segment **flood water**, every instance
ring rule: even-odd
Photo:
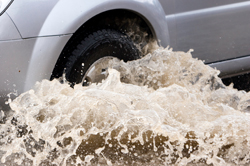
[[[9,104],[14,112],[12,116],[6,119],[1,111],[2,123],[0,127],[1,165],[74,165],[78,166],[83,165],[211,165],[250,165],[250,93],[234,89],[230,86],[225,86],[218,76],[219,71],[211,68],[199,60],[192,58],[191,52],[174,52],[170,49],[158,48],[152,53],[139,60],[126,63],[114,60],[109,62],[108,78],[101,83],[83,87],[77,84],[73,89],[65,81],[64,85],[57,80],[50,81],[44,80],[36,84],[34,88],[22,94]]]

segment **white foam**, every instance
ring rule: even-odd
[[[169,49],[159,48],[152,53],[139,60],[126,63],[114,61],[110,61],[109,77],[98,85],[94,84],[87,87],[76,85],[73,90],[66,84],[62,84],[56,80],[51,81],[45,80],[36,84],[35,88],[20,95],[10,105],[15,112],[15,120],[9,120],[1,126],[1,150],[6,152],[2,159],[5,164],[10,165],[15,162],[21,165],[29,163],[36,165],[53,163],[59,165],[91,164],[96,165],[129,165],[134,164],[161,165],[175,164],[179,165],[196,164],[233,165],[250,163],[250,117],[249,113],[250,97],[248,93],[225,86],[218,77],[219,71],[213,69],[208,66],[204,65],[202,61],[192,58],[191,53],[175,52]],[[20,157],[12,155],[18,153]]]

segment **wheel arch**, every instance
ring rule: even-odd
[[[79,27],[74,33],[65,46],[60,55],[55,65],[55,67],[52,73],[51,80],[60,77],[63,73],[64,67],[67,61],[67,59],[69,55],[75,48],[78,42],[82,40],[86,37],[92,32],[94,32],[103,29],[113,29],[121,31],[125,33],[126,33],[127,29],[125,28],[126,24],[134,24],[132,23],[127,23],[130,22],[125,20],[127,19],[129,20],[136,19],[137,24],[134,26],[140,26],[140,28],[144,28],[150,38],[156,38],[156,35],[154,30],[150,22],[144,17],[138,13],[130,10],[124,9],[114,9],[112,10],[106,11],[98,14],[88,20]],[[118,21],[117,23],[117,19],[118,17]],[[130,26],[132,25],[127,25]]]
[[[164,10],[158,0],[146,0],[142,2],[141,0],[129,0],[125,1],[109,0],[100,0],[90,1],[86,2],[82,0],[75,0],[74,3],[70,1],[66,0],[61,0],[56,3],[47,15],[39,32],[38,36],[59,35],[75,33],[81,26],[91,19],[101,14],[112,10],[129,11],[136,14],[147,22],[147,24],[151,26],[151,30],[155,32],[157,37],[165,44],[165,42],[169,42],[169,37],[167,24]],[[165,39],[162,38],[165,37]]]
[[[74,35],[81,27],[86,26],[86,23],[93,18],[105,12],[114,10],[119,11],[123,11],[130,12],[136,15],[144,20],[150,28],[152,32],[159,41],[160,45],[167,46],[169,43],[169,36],[167,24],[164,11],[160,3],[156,0],[147,0],[142,2],[141,0],[130,0],[121,2],[116,0],[101,0],[91,1],[85,2],[81,0],[74,0],[75,4],[67,0],[59,0],[55,5],[46,18],[41,29],[40,30],[37,35],[38,37],[47,36],[54,36],[69,35],[73,34],[72,39]],[[61,52],[61,55],[50,51],[46,52],[42,54],[40,47],[41,44],[38,39],[34,47],[28,68],[26,82],[29,82],[29,85],[25,86],[26,90],[37,81],[41,81],[43,79],[50,79],[51,74],[56,70],[60,63],[58,63],[60,58],[67,45],[63,48],[58,45],[58,47],[63,49],[55,52]],[[37,62],[39,62],[39,68],[37,67]],[[54,20],[57,18],[61,18],[56,21]],[[67,43],[71,42],[69,39]],[[65,39],[61,42],[64,43]]]
[[[159,40],[159,34],[157,34],[157,30],[160,31],[160,29],[156,25],[152,25],[152,23],[143,15],[137,11],[134,11],[130,9],[123,9],[119,8],[121,9],[114,9],[106,11],[99,13],[88,20],[79,27],[68,42],[62,51],[56,63],[54,68],[50,79],[52,80],[52,79],[60,77],[63,73],[64,68],[65,64],[67,61],[68,55],[67,53],[72,51],[74,46],[76,45],[75,42],[79,41],[79,35],[81,39],[82,37],[83,36],[88,36],[85,34],[87,34],[94,31],[94,30],[98,30],[101,28],[108,28],[120,30],[124,32],[127,29],[120,29],[119,25],[115,25],[114,21],[111,18],[116,17],[120,18],[118,24],[123,22],[126,19],[137,19],[140,28],[145,29],[145,31],[149,34],[150,38],[158,39],[159,44],[163,43],[163,47],[164,46],[169,43],[168,34],[169,33],[165,33],[165,37],[164,35],[160,36],[166,38],[160,38]],[[162,39],[164,40],[162,43]]]

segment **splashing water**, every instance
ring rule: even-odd
[[[62,84],[57,80],[50,81],[44,80],[36,84],[35,88],[22,94],[9,104],[15,112],[13,118],[5,121],[1,126],[0,144],[2,153],[1,163],[7,165],[142,165],[250,165],[250,109],[250,93],[234,90],[232,86],[226,87],[218,77],[219,72],[205,65],[199,60],[192,58],[191,53],[175,52],[168,49],[159,48],[141,59],[125,63],[121,61],[113,60],[109,62],[109,77],[101,83],[83,87],[77,84],[73,89],[67,84]]]

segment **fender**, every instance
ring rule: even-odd
[[[33,50],[27,71],[24,90],[26,91],[34,86],[35,82],[44,79],[49,79],[60,53],[70,36],[81,26],[87,21],[93,17],[103,12],[115,9],[123,9],[132,11],[142,16],[151,27],[152,30],[159,41],[159,44],[165,47],[169,44],[169,33],[164,11],[158,0],[147,0],[143,1],[139,0],[97,0],[93,1],[81,0],[36,0],[36,4],[31,0],[23,0],[21,1],[14,1],[13,6],[9,9],[8,13],[15,23],[23,39],[32,38],[37,38]],[[42,47],[44,42],[51,42],[51,49],[44,48]],[[28,14],[29,12],[34,14],[35,15]],[[43,13],[39,12],[41,11],[46,11]]]
[[[78,28],[91,18],[103,12],[115,9],[124,9],[132,11],[144,17],[147,22],[151,25],[152,29],[155,33],[156,37],[160,40],[162,45],[165,46],[169,43],[169,33],[164,11],[161,5],[158,0],[143,0],[145,1],[137,0],[97,0],[93,1],[81,0],[24,0],[20,1],[16,1],[12,4],[8,10],[8,13],[12,19],[15,23],[23,39],[24,38],[29,38],[45,36],[50,36],[70,34],[74,33]]]
[[[166,22],[164,10],[158,0],[149,0],[145,1],[137,0],[128,0],[124,1],[110,0],[102,0],[88,1],[84,3],[86,1],[79,0],[75,0],[74,2],[66,0],[60,0],[53,9],[47,18],[39,34],[41,36],[43,36],[50,33],[55,35],[64,34],[74,33],[80,26],[91,18],[103,12],[115,9],[126,9],[134,12],[139,14],[146,19],[146,21],[151,25],[154,32],[155,32],[156,36],[161,42],[161,43],[165,45],[169,42],[169,36],[167,22]],[[65,11],[63,15],[62,16],[62,11]],[[50,27],[54,27],[53,29]]]

